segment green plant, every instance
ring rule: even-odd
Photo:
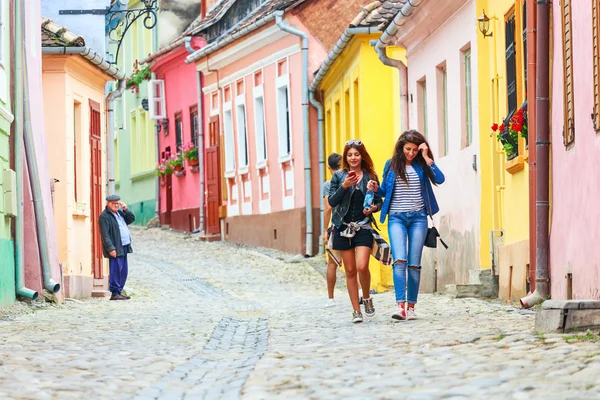
[[[182,148],[183,156],[190,164],[194,164],[197,163],[198,159],[198,150],[192,142],[190,142]]]
[[[166,163],[168,163],[174,171],[178,171],[182,169],[183,169],[183,156],[181,152],[177,152],[177,153],[173,155],[168,159],[167,159]]]
[[[152,73],[148,65],[139,70],[139,64],[137,59],[134,64],[134,69],[133,67],[132,73],[126,82],[126,89],[130,89],[134,93],[139,93],[139,88],[142,82],[151,78]]]
[[[166,159],[162,159],[161,161],[157,163],[155,168],[157,176],[164,177],[174,172],[173,167],[168,163]]]
[[[600,340],[600,336],[597,336],[599,335],[593,333],[589,328],[584,336],[580,334],[564,336],[564,340],[567,342],[572,341],[591,341],[595,342]]]
[[[525,105],[514,113],[506,123],[502,123],[499,125],[495,122],[491,127],[492,131],[496,132],[496,138],[502,144],[508,159],[511,159],[518,155],[518,143],[519,135],[527,140],[528,136],[527,105]]]

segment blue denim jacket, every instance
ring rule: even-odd
[[[380,220],[383,223],[389,210],[393,191],[397,175],[390,167],[391,159],[388,159],[385,165],[383,178],[378,193],[382,197],[384,197]],[[421,186],[421,192],[426,209],[428,215],[433,216],[440,210],[434,194],[431,183],[422,167],[418,163],[411,164],[419,178]],[[429,166],[433,175],[435,184],[442,184],[445,180],[445,176],[435,163]]]
[[[332,216],[332,223],[336,228],[340,228],[343,222],[343,220],[349,209],[352,195],[355,189],[355,185],[345,190],[342,185],[348,174],[348,170],[340,170],[335,172],[330,182],[331,183],[328,200],[329,204],[333,207]],[[363,170],[363,179],[358,183],[358,187],[365,195],[367,191],[367,184],[370,178],[368,172]],[[381,210],[382,200],[380,194],[375,193],[373,205],[377,206],[377,210],[374,212]]]

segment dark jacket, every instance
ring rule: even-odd
[[[386,163],[384,169],[384,173],[381,184],[378,191],[379,195],[385,198],[381,211],[380,222],[383,224],[388,213],[396,180],[397,175],[390,166],[391,158]],[[418,163],[413,163],[412,165],[419,178],[421,189],[421,193],[425,206],[428,215],[433,216],[440,210],[434,194],[430,180],[422,167]],[[445,176],[435,163],[429,166],[433,176],[434,183],[438,185],[444,183]]]
[[[110,258],[110,252],[115,250],[118,257],[124,256],[123,246],[121,240],[121,236],[119,226],[116,218],[110,209],[106,207],[99,217],[99,225],[103,250],[103,254],[105,258]],[[128,225],[135,221],[135,216],[128,208],[126,211],[120,210],[118,212],[124,219],[127,225]],[[132,253],[133,251],[131,244],[127,245],[127,253]]]
[[[342,185],[348,174],[348,170],[339,170],[334,173],[332,177],[328,201],[333,208],[332,217],[332,223],[335,227],[340,228],[343,222],[343,220],[349,209],[352,195],[355,189],[355,185],[345,190]],[[365,194],[367,193],[367,183],[371,178],[368,173],[369,172],[363,170],[363,178],[358,184],[359,189]],[[382,202],[382,197],[375,193],[373,204],[378,209],[374,212],[381,210]]]

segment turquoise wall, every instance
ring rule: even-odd
[[[15,300],[15,280],[14,257],[14,248],[13,241],[0,238],[0,307],[12,304]]]

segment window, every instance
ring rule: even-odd
[[[81,169],[80,165],[83,159],[81,148],[82,134],[82,110],[80,102],[75,101],[73,106],[74,118],[73,152],[73,179],[74,201],[79,202],[82,194],[80,185]]]
[[[354,135],[357,139],[358,138],[360,137],[359,110],[360,112],[359,103],[359,81],[357,78],[354,82],[353,86],[354,108]]]
[[[140,153],[139,150],[139,139],[137,121],[137,114],[134,110],[131,114],[130,135],[131,133],[130,153],[131,151],[130,158],[131,172],[134,174],[139,172],[141,170],[138,166],[138,158]]]
[[[6,76],[5,69],[9,61],[6,56],[5,52],[6,38],[6,23],[7,23],[4,11],[4,7],[8,4],[4,0],[0,0],[0,98],[4,103],[8,103],[8,93],[6,81]]]
[[[471,49],[467,49],[463,54],[464,70],[464,85],[463,85],[465,92],[465,125],[465,135],[463,141],[464,147],[470,146],[472,142],[472,133],[473,129],[472,116],[472,91],[471,68]]]
[[[515,17],[513,13],[505,22],[505,56],[506,64],[507,86],[507,92],[508,104],[507,117],[513,114],[517,108],[517,83],[516,62],[515,21]]]
[[[572,40],[572,27],[571,4],[571,0],[563,0],[561,9],[563,30],[562,34],[563,42],[563,75],[565,84],[564,87],[564,115],[563,138],[563,142],[566,147],[573,143],[575,138],[574,111],[574,94],[573,63]]]
[[[179,112],[175,114],[175,132],[176,146],[175,151],[179,153],[182,149],[183,145],[183,129],[182,116],[180,112]]]
[[[593,117],[594,121],[594,127],[596,131],[600,130],[600,84],[599,80],[600,72],[599,70],[600,66],[600,37],[599,33],[600,25],[600,0],[592,0],[593,31],[593,52],[594,96],[594,113]]]
[[[193,105],[195,106],[190,107],[190,141],[193,143],[194,147],[198,148],[198,122],[199,124],[198,117],[198,109],[197,105]]]
[[[265,120],[264,95],[263,86],[261,85],[254,88],[253,92],[254,102],[254,115],[255,129],[256,143],[257,165],[258,168],[266,167],[267,155]]]
[[[418,87],[417,98],[419,110],[419,128],[422,134],[427,138],[428,134],[428,126],[427,103],[427,87],[426,80],[427,79],[423,78],[417,83]]]
[[[447,69],[445,63],[437,67],[438,105],[438,139],[440,156],[444,156],[448,154],[448,109],[447,98],[448,100],[447,91]]]
[[[249,164],[248,143],[246,116],[245,95],[243,94],[236,97],[236,122],[238,145],[238,153],[240,174],[243,169],[246,173]]]
[[[349,88],[345,91],[344,102],[344,115],[345,127],[345,131],[347,135],[352,135],[351,122],[351,115],[350,94],[350,90]],[[356,138],[356,136],[353,137]]]
[[[527,91],[527,33],[527,18],[526,1],[524,1],[522,7],[522,30],[523,52],[523,59],[524,83],[525,91]],[[535,43],[531,44],[535,46]]]
[[[164,89],[164,80],[151,80],[148,82],[149,104],[149,109],[150,119],[155,120],[166,118],[165,92]]]
[[[335,122],[335,136],[336,140],[335,144],[337,151],[341,153],[343,150],[342,140],[341,119],[340,115],[341,113],[340,103],[339,100],[335,102],[334,114]]]
[[[235,153],[233,131],[232,111],[231,102],[224,103],[224,118],[223,122],[225,147],[224,151],[225,155],[225,174],[231,177],[235,172]]]
[[[277,88],[277,113],[279,145],[279,158],[280,162],[288,161],[290,159],[292,148],[292,135],[291,128],[289,88],[289,75],[283,75],[277,78],[276,86]]]

